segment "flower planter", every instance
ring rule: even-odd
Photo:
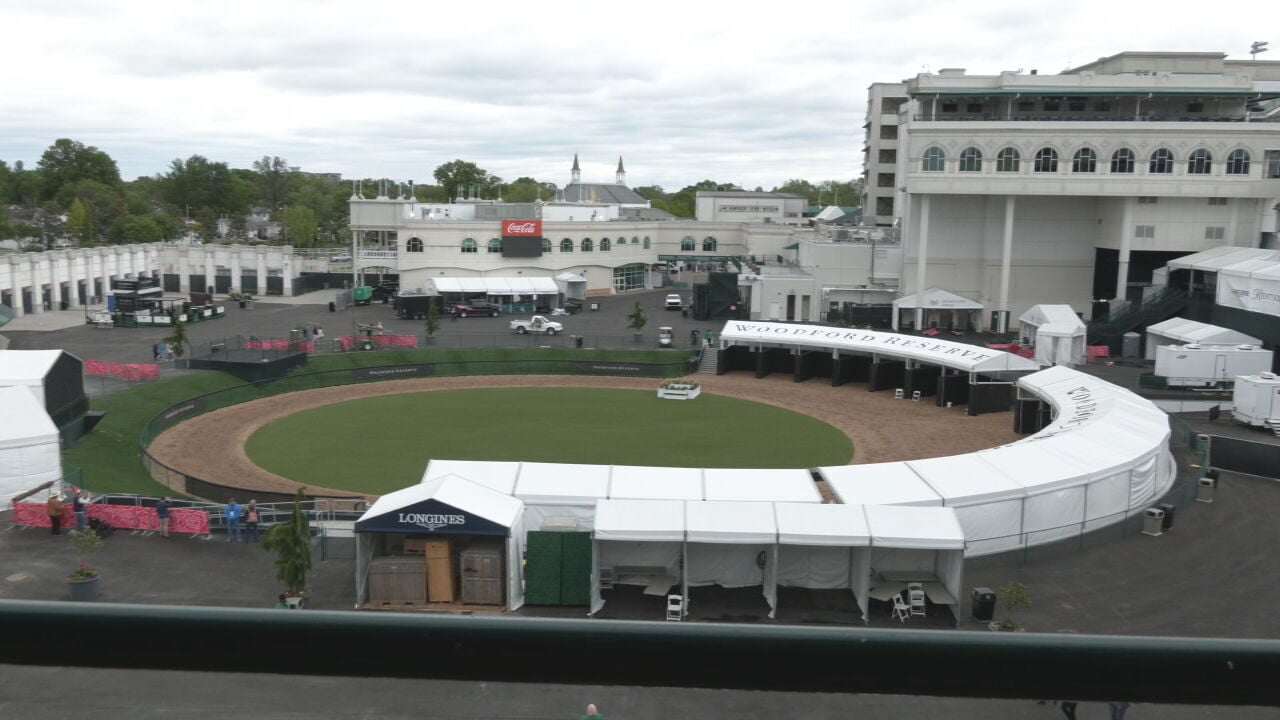
[[[305,609],[307,606],[310,593],[305,593],[300,595],[286,595],[285,600],[286,605],[288,605],[290,609]]]
[[[691,400],[696,398],[700,395],[701,391],[700,385],[684,383],[660,386],[657,391],[657,397],[661,399]]]
[[[71,601],[90,601],[98,597],[100,589],[99,580],[99,576],[95,576],[90,578],[78,579],[68,579],[70,594]]]

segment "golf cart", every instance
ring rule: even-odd
[[[668,348],[673,347],[673,328],[669,326],[660,326],[658,329],[658,343],[659,347]]]

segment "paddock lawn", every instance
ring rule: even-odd
[[[705,394],[693,401],[660,400],[653,391],[558,388],[492,389],[415,393],[344,402],[295,414],[264,426],[246,444],[247,455],[262,468],[301,483],[379,495],[419,482],[429,458],[688,467],[787,468],[847,464],[854,454],[851,440],[838,429],[805,415],[764,404]]]

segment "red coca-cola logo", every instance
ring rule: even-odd
[[[502,236],[528,236],[537,237],[542,235],[542,221],[538,220],[509,220],[503,221],[502,230]]]

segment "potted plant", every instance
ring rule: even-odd
[[[626,316],[628,323],[627,327],[635,331],[634,338],[635,342],[639,344],[643,342],[643,336],[642,331],[647,322],[647,318],[645,313],[639,302],[637,301],[632,312]]]
[[[189,344],[187,336],[184,322],[178,320],[173,327],[173,333],[170,337],[163,338],[163,341],[171,346],[173,354],[175,358],[181,358],[185,352],[185,346]]]
[[[996,630],[1020,632],[1024,629],[1014,618],[1015,611],[1029,609],[1033,606],[1025,584],[1014,582],[996,588],[996,594],[1005,610],[1005,620],[991,623],[991,629]]]
[[[75,571],[67,576],[71,600],[76,601],[87,601],[95,599],[99,593],[99,571],[89,563],[89,556],[101,548],[103,542],[101,537],[95,532],[91,530],[73,530],[69,533],[78,556],[79,566]]]
[[[440,322],[439,307],[433,298],[429,298],[424,324],[425,338],[426,345],[434,345],[436,340],[433,334],[440,329]]]
[[[266,533],[262,545],[265,550],[276,554],[277,580],[285,586],[286,603],[295,608],[304,606],[309,593],[308,578],[312,566],[311,547],[311,536],[308,516],[301,505],[306,499],[303,489],[299,487],[290,517],[287,521],[273,525]]]

